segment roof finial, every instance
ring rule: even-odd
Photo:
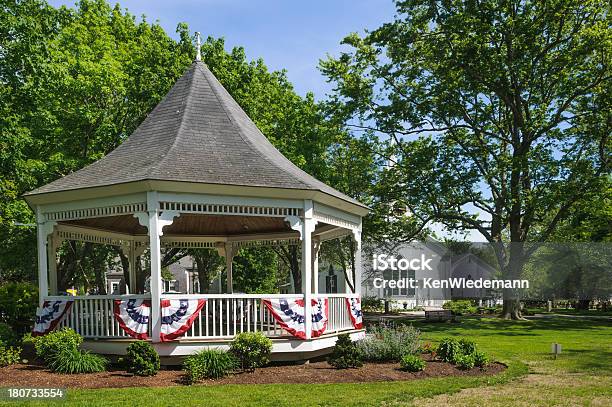
[[[196,40],[196,53],[197,51],[196,57],[196,61],[201,61],[201,36],[200,32],[195,32]]]

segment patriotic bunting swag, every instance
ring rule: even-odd
[[[284,330],[301,339],[306,339],[305,330],[304,305],[304,299],[272,299],[263,301],[266,306]],[[312,328],[311,337],[317,337],[324,333],[326,329],[328,318],[328,299],[312,299],[311,315],[312,321]]]
[[[355,329],[361,329],[363,326],[363,315],[361,309],[360,297],[356,298],[346,298],[346,303],[349,311],[349,315],[352,323]]]
[[[160,340],[164,342],[176,339],[189,329],[205,303],[204,299],[179,299],[175,300],[162,300],[161,303],[161,331]]]
[[[32,331],[32,336],[38,336],[47,334],[55,328],[62,318],[69,310],[73,304],[73,300],[59,300],[55,301],[44,301],[43,306],[37,309],[35,325]]]
[[[131,299],[127,300],[114,300],[114,315],[120,326],[127,334],[137,339],[147,339],[147,333],[150,314],[150,300],[138,299]]]

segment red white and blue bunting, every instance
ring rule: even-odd
[[[161,329],[160,340],[163,342],[171,341],[179,337],[188,330],[189,330],[205,303],[205,299],[185,299],[167,300],[161,300]]]
[[[114,300],[114,315],[120,326],[127,334],[136,339],[147,339],[148,326],[150,317],[150,300],[140,299],[130,299],[126,300]]]
[[[350,318],[354,328],[357,329],[361,329],[363,326],[363,314],[362,314],[360,298],[356,297],[357,298],[346,298],[346,302],[348,309]]]
[[[280,299],[262,300],[281,327],[294,336],[301,339],[306,339],[305,329],[304,306],[304,299]],[[319,299],[312,299],[311,315],[312,325],[311,337],[317,337],[323,334],[326,330],[328,318],[328,299],[317,298]]]
[[[70,309],[73,303],[73,300],[58,300],[54,301],[44,301],[43,306],[38,308],[36,312],[36,319],[34,327],[32,331],[32,336],[39,336],[47,334],[55,328],[62,318]]]

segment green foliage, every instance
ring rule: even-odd
[[[403,356],[400,362],[401,369],[407,371],[412,372],[416,372],[424,370],[426,366],[426,362],[416,355],[407,354]]]
[[[150,23],[102,0],[82,0],[72,8],[56,9],[38,0],[10,1],[0,9],[0,37],[2,84],[0,91],[0,191],[0,236],[4,237],[0,250],[0,274],[4,278],[36,279],[35,229],[15,226],[13,222],[34,223],[34,215],[20,196],[27,191],[75,171],[109,153],[129,136],[161,99],[194,59],[195,54],[190,33],[186,23],[177,26],[178,40],[167,34],[158,23]],[[284,72],[269,70],[262,60],[248,60],[244,49],[239,46],[227,51],[223,39],[207,38],[202,47],[202,58],[218,79],[268,138],[287,158],[311,174],[325,181],[330,175],[331,154],[343,133],[340,126],[327,120],[312,93],[302,97],[296,93]],[[87,288],[97,285],[95,263],[87,261],[87,251],[101,257],[113,249],[74,248],[66,245],[59,249],[60,290],[72,285]],[[244,273],[246,287],[250,293],[272,287],[268,254],[264,254],[253,278]],[[223,260],[214,255],[215,264],[207,272],[217,271]],[[245,260],[239,267],[252,271]],[[353,174],[354,168],[349,167],[341,173]],[[203,279],[200,283],[204,290],[208,286]]]
[[[471,300],[451,300],[443,304],[443,309],[447,310],[451,310],[454,315],[467,315],[476,313],[477,308]]]
[[[438,347],[437,352],[438,357],[443,361],[453,363],[458,356],[462,354],[462,349],[461,345],[457,339],[447,337],[442,339]]]
[[[360,134],[365,132],[387,149],[385,156],[393,158],[395,165],[386,167],[377,184],[380,205],[389,207],[397,201],[409,209],[417,230],[435,221],[456,232],[476,231],[495,246],[496,258],[504,277],[514,279],[522,277],[523,265],[534,249],[522,250],[521,243],[554,241],[554,231],[584,202],[595,202],[596,191],[609,191],[611,162],[605,146],[609,146],[610,122],[610,57],[612,49],[612,32],[609,28],[610,4],[595,0],[563,2],[472,2],[409,0],[396,2],[395,18],[362,37],[353,32],[341,42],[347,47],[338,56],[321,61],[321,69],[334,88],[328,103],[330,114]],[[516,294],[506,289],[504,317],[520,318]],[[412,229],[388,229],[388,238],[408,239],[407,231]],[[607,224],[602,215],[593,225],[601,236]],[[405,217],[402,211],[392,220],[399,224]],[[512,251],[505,243],[518,243]]]
[[[272,341],[260,332],[244,332],[237,335],[230,345],[230,350],[237,358],[243,370],[253,371],[255,368],[265,366],[270,360],[270,356],[272,348]]]
[[[11,365],[20,362],[20,357],[22,349],[20,347],[6,346],[0,345],[0,367]]]
[[[78,350],[83,340],[81,336],[73,330],[69,328],[63,328],[63,329],[51,332],[43,336],[36,338],[34,342],[37,357],[48,363],[60,352],[64,350]]]
[[[21,339],[21,342],[23,345],[34,346],[37,338],[30,333],[32,332],[28,332],[24,334]]]
[[[85,351],[74,348],[62,348],[59,352],[54,354],[48,361],[48,367],[53,371],[59,373],[69,374],[92,373],[105,371],[108,364],[108,360],[101,356]]]
[[[441,360],[457,365],[460,369],[470,369],[475,366],[484,367],[490,363],[489,357],[484,353],[478,350],[476,344],[471,340],[464,338],[458,340],[454,338],[444,337],[438,346],[437,355]]]
[[[474,368],[475,364],[475,359],[474,355],[470,354],[458,354],[453,361],[453,363],[457,365],[460,369],[464,370],[468,370]]]
[[[476,350],[472,355],[474,359],[474,362],[475,366],[483,368],[484,367],[488,366],[490,363],[490,358],[484,352]]]
[[[182,367],[186,372],[187,383],[192,384],[198,382],[204,379],[217,379],[231,374],[238,367],[238,362],[233,354],[219,349],[207,349],[196,353],[186,358]]]
[[[411,325],[400,325],[396,327],[388,327],[381,325],[370,328],[365,339],[359,341],[358,345],[363,354],[365,360],[370,361],[399,361],[405,354],[414,354],[418,352],[420,348],[420,331]]]
[[[31,283],[23,282],[6,282],[0,286],[0,321],[9,325],[15,333],[22,333],[28,331],[32,326],[38,304],[38,288]]]
[[[382,301],[378,298],[375,296],[364,296],[361,300],[361,306],[363,311],[370,312],[376,312],[381,311],[384,309],[384,305]]]
[[[121,361],[125,364],[127,372],[140,376],[152,376],[156,375],[160,368],[160,360],[159,356],[151,344],[145,341],[138,341],[131,343],[127,348],[126,355]]]
[[[462,353],[468,355],[473,355],[476,351],[476,344],[471,340],[465,338],[461,338],[459,341]]]
[[[360,349],[351,339],[349,334],[339,334],[336,343],[331,354],[327,360],[329,364],[337,369],[357,368],[363,366],[363,356]]]
[[[233,271],[233,278],[234,286],[237,290],[249,293],[273,293],[278,291],[277,285],[276,272],[278,265],[278,259],[274,250],[270,248],[259,248],[245,248],[241,249],[233,261],[234,266]]]
[[[8,324],[4,323],[0,323],[0,346],[12,346],[18,344],[19,340],[18,336]]]

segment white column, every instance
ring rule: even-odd
[[[355,260],[355,281],[353,282],[354,286],[354,293],[361,295],[362,270],[362,261],[361,238],[361,227],[357,230],[353,230],[353,238],[355,242],[355,250],[354,254]]]
[[[311,339],[312,323],[311,313],[312,305],[312,239],[311,234],[314,229],[315,223],[313,216],[313,205],[311,200],[306,200],[304,207],[304,217],[302,223],[302,231],[301,235],[302,241],[302,288],[304,295],[304,305],[305,329],[306,339]]]
[[[135,245],[136,241],[131,241],[128,251],[129,255],[129,268],[128,272],[129,278],[129,285],[128,289],[130,294],[135,294],[137,291],[137,283],[136,279],[137,267],[137,257]]]
[[[312,268],[313,280],[312,285],[313,289],[312,290],[313,294],[318,295],[319,293],[319,254],[321,242],[317,239],[313,239],[312,244]]]
[[[162,290],[161,281],[160,237],[158,233],[159,227],[159,218],[156,210],[149,210],[149,223],[150,259],[150,274],[151,314],[152,338],[153,342],[159,342],[161,329],[161,310],[160,303]]]
[[[150,256],[150,277],[151,311],[150,317],[151,319],[152,335],[151,337],[153,342],[159,342],[161,330],[161,303],[160,305],[162,290],[161,263],[161,251],[160,236],[162,232],[162,225],[160,221],[158,210],[159,205],[156,192],[147,192],[148,227]]]
[[[52,234],[52,235],[48,237],[47,244],[47,253],[49,276],[49,291],[51,295],[58,295],[57,263],[56,252],[58,244],[58,239],[56,234]]]
[[[147,193],[147,213],[139,212],[134,213],[133,216],[137,218],[140,224],[148,228],[150,256],[150,269],[151,319],[152,333],[151,338],[153,342],[159,342],[161,330],[161,304],[160,304],[162,292],[161,265],[161,247],[160,238],[163,233],[163,228],[172,224],[174,218],[180,216],[180,212],[165,210],[160,214],[158,210],[159,204],[157,192],[151,191]]]
[[[37,245],[38,267],[39,301],[39,305],[42,306],[45,297],[49,295],[48,270],[48,261],[47,242],[48,236],[52,233],[57,222],[53,221],[45,221],[43,214],[39,207],[36,208],[37,228]]]
[[[47,252],[46,246],[47,240],[46,229],[44,223],[38,223],[37,228],[38,264],[38,276],[39,298],[39,305],[42,307],[44,300],[48,293]]]
[[[225,245],[226,275],[227,275],[226,281],[226,285],[227,293],[233,293],[233,266],[234,248],[232,242],[226,242]]]

